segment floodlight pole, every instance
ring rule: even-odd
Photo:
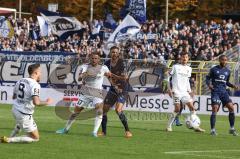
[[[168,24],[168,18],[169,10],[168,12],[169,6],[168,8],[169,0],[166,0],[166,9],[165,22],[167,26]]]
[[[22,6],[22,0],[19,0],[19,19],[21,19]]]
[[[91,0],[91,2],[90,6],[91,4],[90,9],[90,22],[94,21],[93,20],[93,1],[95,0]]]

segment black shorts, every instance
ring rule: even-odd
[[[110,90],[107,94],[104,100],[104,104],[110,105],[112,106],[116,103],[120,103],[125,104],[125,103],[127,99],[127,94],[125,93],[117,93],[114,91]]]
[[[223,107],[224,106],[227,104],[232,102],[232,101],[229,96],[228,92],[226,91],[220,92],[215,91],[211,92],[211,98],[212,104],[215,104],[220,105],[222,102]]]

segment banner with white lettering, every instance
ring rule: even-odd
[[[124,106],[124,110],[134,111],[149,112],[169,113],[173,112],[173,100],[167,95],[157,93],[149,95],[149,93],[142,93],[138,94],[135,92],[130,92],[128,98],[126,105]],[[41,88],[41,94],[40,98],[44,100],[50,97],[54,99],[54,102],[52,106],[70,106],[68,105],[74,106],[76,103],[81,91],[80,89],[65,89],[59,90],[51,88]],[[211,100],[210,96],[195,96],[194,101],[194,106],[197,110],[197,114],[204,114],[208,115],[211,114]],[[2,86],[0,92],[0,103],[5,104],[12,104],[13,87],[9,86]],[[240,117],[240,98],[234,97],[230,97],[233,101],[236,115]],[[221,106],[218,113],[220,115],[228,115],[228,109]],[[188,108],[184,108],[183,113],[187,113],[189,112]]]

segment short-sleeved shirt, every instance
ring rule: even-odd
[[[172,78],[172,89],[174,93],[179,94],[190,92],[192,92],[191,91],[189,80],[190,76],[191,78],[192,68],[190,66],[186,65],[179,64],[174,64],[170,73],[170,75]]]
[[[16,99],[14,99],[13,106],[14,108],[23,113],[28,114],[32,114],[34,113],[34,109],[35,105],[33,103],[33,96],[40,96],[40,84],[35,80],[31,78],[24,78],[20,80],[16,83],[16,84],[14,88],[14,94],[16,95]]]
[[[80,67],[82,73],[86,73],[90,76],[88,76],[84,78],[83,79],[84,84],[85,82],[85,86],[87,86],[91,88],[102,89],[102,86],[104,78],[104,74],[110,72],[107,66],[103,65],[92,66],[91,64],[85,64],[81,66]]]

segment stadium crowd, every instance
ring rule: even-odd
[[[221,24],[213,20],[205,20],[205,22],[200,22],[193,20],[188,23],[184,21],[179,21],[179,19],[174,19],[167,26],[163,19],[159,21],[155,20],[150,20],[143,24],[140,33],[146,36],[142,39],[128,42],[124,51],[127,52],[127,58],[138,59],[165,59],[165,60],[177,58],[183,51],[187,51],[191,56],[191,60],[213,60],[215,57],[234,46],[240,43],[240,26],[238,22],[233,23],[231,19],[227,20],[222,20]],[[99,51],[102,57],[107,57],[103,50],[104,50],[104,43],[107,39],[102,36],[106,33],[112,32],[113,30],[104,27],[103,21],[94,20],[94,23],[97,23],[101,25],[101,34],[92,36],[91,34],[92,28],[85,20],[82,24],[84,31],[81,35],[76,34],[63,41],[59,40],[57,36],[51,35],[45,37],[35,36],[39,34],[40,30],[38,22],[33,20],[33,18],[26,19],[26,18],[14,20],[12,17],[8,17],[14,28],[14,36],[11,38],[4,38],[0,37],[0,51],[52,51],[71,52],[79,54],[80,57],[86,57],[94,49]],[[148,40],[146,34],[153,34],[157,35],[155,39]]]

